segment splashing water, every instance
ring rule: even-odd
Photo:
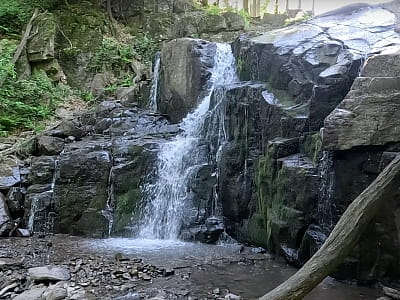
[[[155,59],[153,73],[151,84],[151,87],[149,101],[149,109],[153,111],[157,111],[158,109],[157,100],[158,94],[158,90],[160,75],[161,57],[161,53],[158,52],[155,57]]]
[[[235,62],[230,45],[224,44],[217,44],[217,49],[215,57],[215,62],[208,85],[209,87],[208,92],[194,112],[189,114],[180,124],[181,133],[173,140],[162,145],[157,160],[157,171],[155,184],[147,183],[142,189],[144,196],[145,206],[141,213],[138,236],[139,238],[162,239],[168,239],[173,240],[178,238],[185,210],[189,203],[189,195],[188,185],[199,167],[207,163],[207,155],[201,150],[199,146],[202,136],[202,132],[210,102],[211,95],[214,89],[219,85],[225,85],[237,81],[237,77],[235,67]]]

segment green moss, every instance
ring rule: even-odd
[[[115,222],[113,228],[114,232],[121,232],[124,228],[130,224],[132,217],[139,202],[141,198],[141,194],[140,189],[132,189],[127,192],[117,197],[116,202],[115,218]]]
[[[322,140],[321,136],[319,132],[316,133],[307,135],[306,135],[302,144],[303,150],[304,148],[304,153],[311,159],[314,165],[316,165],[321,155],[322,145]]]

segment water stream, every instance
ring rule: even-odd
[[[208,91],[205,97],[199,101],[199,106],[182,121],[179,125],[181,133],[171,141],[163,144],[158,154],[157,165],[156,179],[154,183],[148,183],[144,185],[143,190],[145,207],[141,210],[141,219],[139,222],[138,238],[157,239],[168,239],[173,240],[177,239],[180,231],[185,208],[190,206],[188,194],[188,184],[200,166],[207,164],[208,159],[204,152],[200,150],[199,144],[203,136],[203,128],[204,124],[210,104],[210,98],[216,86],[225,85],[236,81],[237,77],[235,67],[235,60],[230,45],[226,44],[217,44],[217,48],[215,57],[215,61],[208,84]]]
[[[153,111],[157,111],[158,109],[157,101],[159,85],[160,74],[161,60],[161,54],[159,51],[155,56],[154,66],[153,70],[153,74],[151,84],[150,94],[149,101],[149,109]]]

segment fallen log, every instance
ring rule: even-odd
[[[311,259],[299,270],[294,275],[277,287],[260,298],[260,300],[295,300],[302,299],[339,265],[348,255],[358,241],[361,235],[386,199],[392,196],[399,189],[400,183],[400,156],[397,156],[361,194],[352,202],[344,213],[328,238],[323,245]]]
[[[33,14],[26,27],[26,29],[20,43],[17,48],[11,60],[11,64],[15,64],[21,55],[23,50],[24,50],[27,42],[30,36],[30,32],[31,32],[33,26],[33,22],[37,17],[39,13],[39,11],[36,7]],[[3,76],[0,80],[0,88],[6,80],[6,76]]]
[[[33,22],[37,17],[39,13],[39,10],[36,8],[31,18],[28,23],[22,39],[11,61],[12,64],[15,64],[19,58],[22,52],[25,47],[28,40],[30,36],[30,32],[31,32],[33,26]]]

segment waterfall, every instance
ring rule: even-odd
[[[235,69],[235,62],[230,45],[224,44],[217,44],[217,48],[214,65],[211,76],[208,83],[208,91],[194,112],[190,113],[186,117],[179,125],[181,132],[171,141],[163,144],[158,154],[156,179],[154,183],[148,183],[142,188],[145,206],[141,212],[141,219],[139,222],[139,230],[138,235],[140,238],[161,239],[177,239],[180,231],[183,217],[185,213],[185,209],[190,201],[188,195],[188,184],[200,166],[207,164],[208,160],[207,155],[199,149],[200,142],[203,137],[203,129],[210,103],[210,99],[214,89],[219,85],[225,85],[236,81],[237,77]]]
[[[59,158],[65,151],[61,152],[59,157],[54,160],[54,167],[52,180],[50,190],[49,190],[42,194],[45,195],[45,198],[34,195],[31,200],[31,206],[30,213],[27,226],[31,233],[39,233],[46,234],[54,232],[54,227],[56,219],[56,215],[53,210],[54,210],[54,198],[56,182],[59,177],[60,173]]]
[[[158,109],[157,101],[159,84],[160,75],[161,57],[161,53],[159,52],[155,54],[155,58],[153,72],[151,84],[150,94],[149,101],[149,109],[153,111],[157,111]]]
[[[114,214],[113,216],[115,202],[114,195],[114,184],[115,179],[114,170],[114,166],[111,166],[108,178],[107,201],[106,208],[101,212],[103,216],[107,219],[108,223],[108,237],[112,236],[111,235],[112,230],[114,222]]]
[[[319,225],[328,233],[332,231],[336,223],[335,214],[335,206],[333,201],[334,183],[333,156],[333,152],[329,151],[323,151],[322,157],[320,161],[319,168],[319,175],[320,179],[318,199],[318,215]]]

